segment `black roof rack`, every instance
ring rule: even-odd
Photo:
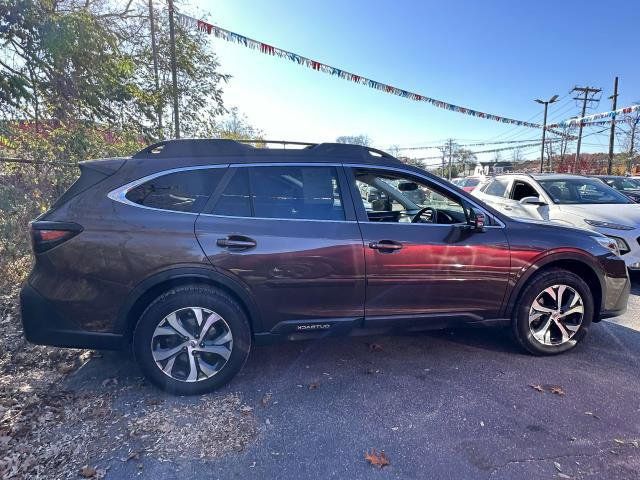
[[[196,157],[206,157],[230,155],[248,155],[260,152],[274,151],[274,149],[255,148],[249,144],[275,144],[304,146],[303,149],[296,151],[314,155],[337,156],[357,159],[371,162],[378,158],[394,162],[401,162],[386,152],[371,147],[338,143],[323,143],[317,144],[313,143],[278,140],[244,140],[214,139],[182,139],[178,140],[166,140],[151,145],[134,154],[132,158],[138,159],[151,158]]]

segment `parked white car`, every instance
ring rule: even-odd
[[[566,174],[542,174],[538,175],[512,174],[493,177],[472,192],[472,194],[503,213],[511,217],[551,222],[597,231],[615,240],[628,268],[632,270],[640,270],[640,204],[634,203],[624,195],[595,178]]]

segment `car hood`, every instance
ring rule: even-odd
[[[562,213],[577,217],[581,220],[586,219],[590,219],[632,226],[640,227],[640,204],[608,204],[604,205],[590,204],[584,205],[558,205],[559,209]]]

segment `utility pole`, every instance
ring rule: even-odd
[[[600,89],[587,86],[585,87],[574,87],[572,92],[578,92],[584,96],[580,97],[574,97],[574,100],[578,100],[583,102],[582,111],[580,118],[584,117],[586,113],[587,103],[590,102],[597,102],[600,100],[593,97],[602,90]],[[576,152],[574,163],[573,173],[575,173],[577,169],[580,156],[581,143],[583,128],[583,121],[580,119],[579,131],[577,143]]]
[[[557,101],[559,95],[555,95],[548,100],[544,101],[539,99],[534,100],[538,103],[544,105],[544,116],[542,132],[542,139],[540,161],[540,173],[543,173],[544,155],[547,118],[548,105]]]
[[[180,139],[179,107],[178,96],[177,73],[176,51],[175,40],[174,9],[173,0],[168,0],[168,6],[170,34],[170,49],[171,59],[172,81],[173,107],[173,111],[175,135],[174,135],[176,139]]]
[[[163,114],[162,100],[160,95],[158,62],[156,38],[155,33],[155,18],[153,6],[153,0],[149,0],[149,14],[150,26],[152,53],[155,87],[156,94],[158,97],[156,107],[156,113],[158,125],[158,140],[162,140],[163,125],[162,112]]]
[[[615,127],[617,118],[613,117],[611,123],[610,131],[609,148],[608,164],[607,169],[607,174],[611,176],[612,170],[614,151]],[[616,75],[614,82],[614,90],[613,95],[609,97],[612,101],[612,111],[615,111],[617,107],[618,87],[618,78]]]
[[[450,138],[447,142],[446,148],[448,149],[448,179],[450,182],[452,175],[452,152],[454,144],[454,140]]]

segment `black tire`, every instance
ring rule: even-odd
[[[137,361],[147,379],[160,388],[171,393],[181,395],[191,395],[207,393],[219,388],[229,382],[241,369],[248,357],[250,351],[252,338],[251,332],[246,314],[236,301],[224,291],[205,285],[187,285],[174,288],[162,294],[149,305],[142,315],[135,329],[133,339],[133,350]],[[233,337],[231,352],[226,362],[217,373],[210,377],[191,382],[175,379],[162,371],[153,358],[152,339],[156,328],[165,317],[173,312],[186,307],[198,307],[208,309],[219,314],[225,321]]]
[[[553,355],[565,352],[573,348],[585,337],[592,322],[594,313],[593,295],[588,285],[577,275],[569,271],[561,269],[550,269],[536,274],[523,289],[514,308],[512,319],[512,332],[517,342],[528,352],[535,355]],[[582,299],[584,312],[581,325],[567,342],[556,345],[547,345],[536,339],[529,326],[529,312],[536,297],[547,288],[554,285],[566,285],[574,289]]]

